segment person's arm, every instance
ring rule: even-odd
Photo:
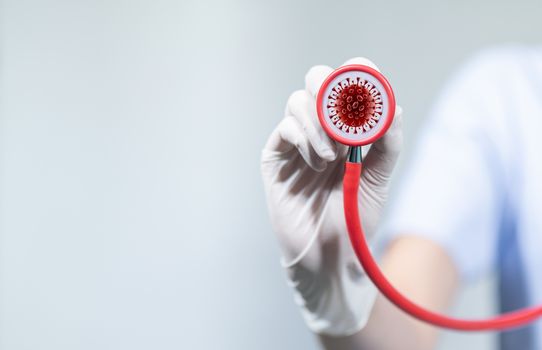
[[[456,269],[451,259],[441,247],[430,240],[413,235],[405,235],[392,241],[385,252],[381,264],[383,271],[393,284],[407,296],[421,305],[435,311],[444,312],[448,309],[458,285],[458,277]],[[367,325],[356,334],[345,337],[331,337],[322,335],[319,337],[325,349],[344,350],[361,350],[365,349],[378,350],[412,349],[421,350],[427,350],[434,349],[438,334],[438,328],[433,327],[408,316],[379,294],[377,298]]]
[[[437,331],[409,317],[381,297],[375,298],[375,287],[362,272],[348,241],[342,209],[342,174],[346,148],[330,140],[321,129],[316,118],[314,98],[322,81],[331,71],[330,67],[318,66],[309,71],[306,77],[306,90],[295,92],[289,99],[285,117],[269,139],[262,155],[262,172],[272,224],[283,252],[283,264],[287,270],[290,284],[294,287],[297,302],[310,329],[317,334],[326,349],[340,350],[359,349],[430,349],[435,342]],[[456,285],[457,277],[450,259],[441,248],[425,239],[411,237],[399,239],[390,245],[381,266],[394,284],[415,301],[431,309],[443,311],[449,303]],[[394,123],[383,138],[373,145],[364,158],[364,170],[360,187],[360,209],[366,233],[372,236],[380,220],[380,214],[387,198],[389,179],[401,146],[401,108],[399,107]],[[375,66],[367,59],[355,59],[346,63],[359,63]],[[357,277],[352,277],[351,267],[358,270]]]
[[[494,82],[502,68],[484,60],[477,60],[458,75],[447,88],[423,129],[408,173],[401,178],[400,194],[390,217],[394,223],[386,229],[396,237],[388,247],[381,264],[385,273],[396,287],[422,306],[440,312],[445,312],[461,279],[471,278],[488,270],[493,264],[495,242],[503,191],[501,178],[504,173],[497,148],[505,139],[490,128],[504,125],[494,105],[496,92],[502,85]],[[342,174],[346,148],[331,141],[318,125],[314,97],[322,81],[332,70],[324,65],[310,70],[306,77],[306,89],[293,94],[288,103],[285,117],[269,139],[262,155],[262,172],[272,224],[283,252],[283,262],[307,326],[319,337],[325,349],[430,349],[434,347],[438,330],[412,319],[380,297],[375,298],[374,287],[363,273],[348,241],[342,209]],[[360,209],[365,233],[371,238],[380,222],[380,213],[387,200],[389,180],[401,145],[401,109],[397,108],[398,113],[385,136],[372,145],[364,159],[364,168],[360,185]],[[347,63],[373,64],[365,59],[356,59]]]

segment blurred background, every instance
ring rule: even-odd
[[[314,64],[337,66],[350,57],[365,56],[377,63],[394,87],[405,114],[406,145],[402,165],[407,159],[418,128],[445,80],[468,56],[485,47],[514,43],[539,45],[541,4],[537,1],[456,0],[452,1],[272,1],[47,1],[5,0],[1,5],[0,95],[1,99],[0,217],[0,350],[149,349],[317,349],[317,344],[304,325],[279,263],[279,252],[268,221],[259,172],[260,151],[268,135],[281,118],[289,93],[303,87],[305,72]],[[493,312],[492,277],[464,289],[453,313],[465,316],[482,316]],[[445,332],[438,349],[493,349],[494,335]]]

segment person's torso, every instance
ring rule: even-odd
[[[511,56],[504,61],[502,72],[502,86],[494,102],[502,115],[505,125],[500,125],[498,138],[502,138],[499,152],[504,159],[506,173],[503,179],[507,197],[502,210],[503,218],[499,234],[497,262],[499,282],[499,303],[501,313],[532,305],[542,304],[542,282],[539,272],[542,267],[542,49],[515,48],[504,53]],[[538,321],[526,328],[501,333],[500,338],[501,350],[517,349],[538,349],[542,347],[542,321]]]

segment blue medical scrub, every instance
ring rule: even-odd
[[[542,302],[542,50],[537,48],[507,47],[484,51],[469,61],[447,85],[425,123],[406,173],[399,187],[399,192],[392,204],[386,231],[392,235],[413,234],[429,238],[442,246],[452,257],[463,280],[471,281],[495,271],[499,276],[498,293],[500,311],[504,312]],[[501,349],[542,349],[542,322],[538,321],[531,326],[518,330],[501,333],[499,337]]]

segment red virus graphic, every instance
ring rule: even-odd
[[[369,89],[361,85],[353,84],[342,89],[338,94],[336,101],[336,107],[337,115],[343,123],[350,127],[359,127],[364,125],[371,117],[374,114],[376,105],[374,96],[370,94]]]

